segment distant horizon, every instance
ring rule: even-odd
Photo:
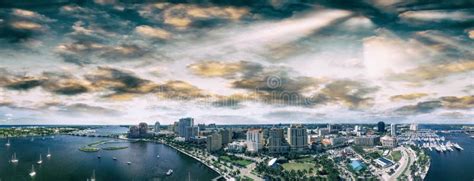
[[[0,124],[0,127],[7,126],[128,126],[137,125],[142,122],[138,122],[135,124],[20,124],[16,125],[12,124]],[[296,122],[294,123],[282,123],[280,124],[283,125],[299,124],[306,125],[325,125],[329,124],[334,125],[376,125],[377,123],[378,122],[370,123],[300,123]],[[421,125],[464,125],[470,125],[474,126],[474,123],[416,123],[414,124]],[[263,124],[215,124],[218,126],[240,126],[263,125],[268,126],[275,125],[279,125],[280,123],[274,124],[267,124],[261,123]],[[414,123],[399,123],[383,122],[387,125],[385,126],[390,126],[390,124],[403,125],[409,125]],[[160,122],[160,126],[169,126],[173,124],[161,124]],[[154,123],[152,123],[144,122],[150,125],[154,125]],[[194,125],[198,126],[196,125],[202,123],[197,123]],[[204,124],[207,126],[210,124]]]

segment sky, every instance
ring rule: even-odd
[[[447,1],[395,0],[328,1],[324,0],[306,1],[273,0],[261,1],[234,0],[230,1],[126,1],[104,0],[87,1],[71,0],[31,1],[3,0],[0,4],[0,124],[136,124],[140,122],[170,124],[182,117],[194,117],[196,123],[237,124],[319,123],[373,123],[381,120],[390,123],[474,123],[474,2],[470,0]]]

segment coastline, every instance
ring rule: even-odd
[[[217,180],[218,178],[223,177],[227,179],[226,174],[221,173],[218,169],[211,165],[209,165],[203,160],[189,153],[185,152],[185,151],[178,148],[170,144],[160,141],[150,141],[155,143],[157,142],[159,143],[170,147],[198,161],[212,170],[219,174],[220,176],[212,180]]]

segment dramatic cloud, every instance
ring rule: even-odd
[[[437,2],[388,0],[340,1],[314,1],[302,3],[289,1],[232,1],[146,2],[107,0],[95,0],[87,3],[62,1],[42,2],[7,1],[0,10],[0,118],[4,124],[29,124],[33,123],[60,124],[65,122],[73,124],[134,124],[138,121],[161,121],[164,125],[185,116],[195,117],[197,122],[229,124],[326,121],[339,122],[375,122],[382,119],[389,122],[408,122],[412,120],[423,122],[444,123],[448,118],[451,122],[472,123],[473,108],[474,42],[472,1],[443,1]]]
[[[407,114],[428,113],[440,108],[451,109],[470,109],[474,108],[474,96],[465,96],[461,97],[451,96],[447,96],[445,97],[441,97],[436,100],[420,102],[415,105],[410,105],[399,108],[395,111],[405,114]]]
[[[372,105],[373,98],[367,96],[372,93],[373,93],[379,89],[376,87],[370,87],[363,83],[351,80],[338,80],[328,84],[322,89],[322,93],[328,96],[330,100],[336,101],[341,103],[347,107],[357,109],[367,107]]]
[[[192,73],[200,76],[209,77],[230,77],[235,76],[238,74],[246,75],[261,71],[262,70],[262,66],[258,64],[244,61],[233,63],[227,63],[215,61],[205,61],[189,65],[188,67]]]
[[[241,18],[249,12],[243,8],[227,7],[223,8],[215,6],[204,6],[185,4],[159,3],[144,6],[139,12],[142,16],[153,20],[159,22],[173,26],[177,28],[185,28],[189,26],[201,26],[198,24],[212,25],[211,22],[217,23],[220,20],[237,20]]]
[[[164,39],[168,39],[171,37],[171,33],[163,29],[159,28],[155,28],[145,25],[140,25],[142,26],[137,26],[135,29],[136,32],[141,35],[146,37],[153,38]]]
[[[425,93],[412,93],[410,94],[405,94],[392,96],[391,95],[390,100],[394,101],[409,100],[415,100],[429,95]]]
[[[428,81],[440,78],[444,78],[451,75],[472,72],[474,69],[474,61],[465,61],[463,62],[458,62],[442,64],[434,65],[422,65],[416,68],[407,70],[406,72],[390,75],[391,79],[407,81],[413,82]]]
[[[97,89],[107,89],[113,91],[113,94],[127,94],[125,93],[140,94],[149,93],[156,89],[156,85],[148,80],[142,79],[130,72],[125,71],[112,68],[104,67],[99,67],[96,72],[86,75],[86,79],[92,83],[91,85]]]

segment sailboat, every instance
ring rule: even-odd
[[[42,164],[43,160],[42,161],[42,157],[40,153],[39,160],[38,159],[37,164]]]
[[[14,153],[11,160],[12,163],[18,163],[18,159],[16,157],[16,153]]]
[[[46,156],[48,158],[50,158],[51,157],[50,150],[48,147],[48,152]]]
[[[95,170],[93,170],[93,173],[91,178],[90,181],[96,181]]]
[[[9,138],[7,142],[5,145],[8,147],[11,145],[10,142]]]
[[[34,167],[34,165],[32,165],[32,169],[30,173],[28,174],[32,177],[34,177],[36,174]]]

